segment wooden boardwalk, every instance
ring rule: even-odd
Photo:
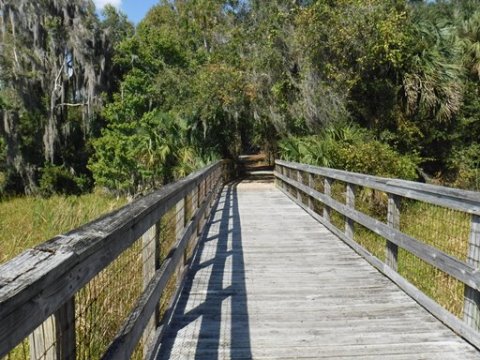
[[[201,243],[174,313],[171,324],[163,338],[156,359],[337,359],[341,358],[384,359],[480,359],[480,353],[438,321],[341,241],[333,235],[271,184],[242,184],[225,187],[208,230]]]

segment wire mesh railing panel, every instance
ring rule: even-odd
[[[419,289],[447,310],[458,317],[462,316],[464,300],[464,284],[458,280],[446,273],[429,264],[403,249],[399,249],[398,256],[398,270],[399,274],[413,284]]]
[[[177,241],[176,234],[176,229],[178,222],[178,213],[183,209],[177,209],[174,207],[164,215],[161,222],[160,239],[160,264],[164,261]],[[165,287],[161,300],[159,301],[160,317],[161,319],[167,308],[167,301],[174,293],[178,281],[177,276],[177,272],[176,271]]]
[[[340,213],[334,210],[330,210],[329,214],[330,218],[330,223],[332,224],[341,231],[343,232],[345,225],[345,217]]]
[[[76,359],[96,359],[100,358],[116,335],[141,293],[143,284],[142,269],[143,262],[142,255],[142,242],[140,238],[81,289],[75,296],[76,354]]]
[[[336,180],[331,180],[330,191],[330,197],[335,200],[342,204],[346,204],[346,185],[344,182]],[[332,209],[330,212],[330,222],[336,227],[343,232],[345,225],[345,217],[340,213]]]
[[[350,238],[378,259],[365,256],[370,263],[392,279],[395,283],[434,315],[444,321],[454,330],[476,345],[480,344],[478,333],[480,329],[480,310],[477,286],[477,270],[480,259],[480,217],[476,215],[480,206],[478,194],[456,189],[450,189],[398,180],[390,181],[372,176],[365,176],[323,168],[313,168],[307,165],[292,164],[295,168],[302,169],[301,182],[311,187],[322,195],[307,199],[297,196],[295,187],[288,187],[293,200],[305,202],[311,208],[328,222],[345,235],[339,236],[349,243]],[[300,179],[294,171],[288,171],[290,179]],[[347,206],[339,208],[327,198]],[[324,175],[309,175],[310,170]],[[285,166],[289,166],[288,162],[278,161]],[[440,305],[435,307],[430,299]],[[343,212],[352,218],[347,219]]]
[[[2,359],[48,359],[59,358],[96,359],[109,356],[120,348],[128,352],[131,359],[142,359],[160,318],[159,310],[171,305],[173,297],[185,272],[185,265],[193,253],[198,230],[205,225],[204,215],[208,214],[209,206],[203,207],[204,214],[195,214],[207,199],[213,199],[213,187],[221,184],[220,163],[198,171],[189,182],[165,188],[161,194],[169,204],[172,198],[180,200],[165,213],[161,204],[153,197],[142,199],[113,214],[114,218],[105,217],[81,229],[75,230],[48,244],[47,248],[55,249],[73,241],[82,245],[84,233],[91,237],[91,226],[97,235],[97,227],[102,226],[104,238],[96,239],[94,244],[107,247],[105,254],[93,263],[88,251],[75,255],[72,266],[67,256],[59,280],[66,281],[61,277],[72,269],[67,266],[82,267],[96,273],[85,285],[81,278],[73,279],[66,293],[60,292],[52,299],[54,305],[63,304],[49,317],[37,316],[29,323],[25,323],[22,331],[2,338],[2,344],[15,343],[21,340],[19,334],[31,332],[17,347],[2,349]],[[130,343],[124,341],[123,337],[130,330],[124,325],[133,321],[139,322],[137,308],[143,307],[143,316],[151,317],[142,334],[143,340],[139,340],[140,333],[128,334]],[[150,226],[140,238],[132,242],[131,234]],[[168,279],[168,286],[162,290],[161,299],[154,285],[161,284]],[[154,314],[148,302],[153,298],[160,303]],[[159,211],[163,213],[157,220],[150,217]],[[160,272],[162,264],[166,265],[167,258],[170,264]],[[132,214],[137,217],[134,224],[130,222]],[[40,321],[44,322],[32,331],[32,327]],[[24,290],[36,293],[36,287]],[[125,231],[125,237],[119,236],[118,231]],[[127,229],[123,229],[122,224],[132,225]],[[108,239],[115,239],[115,244],[110,243]],[[87,249],[91,242],[84,241]],[[123,338],[117,337],[121,329]],[[130,356],[131,346],[136,347]],[[6,335],[4,323],[2,334]],[[58,268],[52,267],[51,274]],[[14,310],[20,313],[23,308]],[[171,265],[175,266],[173,274]],[[137,302],[142,297],[143,302]],[[153,285],[152,280],[158,281]]]
[[[385,261],[386,241],[384,238],[378,235],[367,228],[355,222],[354,227],[354,240],[363,247],[367,250],[373,255],[382,261]]]
[[[384,192],[365,187],[358,187],[355,193],[355,208],[359,211],[375,219],[384,223],[388,222],[387,221],[388,209],[388,195]]]
[[[467,259],[471,219],[471,215],[463,212],[419,201],[402,199],[400,218],[400,230],[404,233],[422,242],[433,246],[442,251],[463,261]]]
[[[346,202],[346,183],[343,182],[338,180],[332,180],[331,185],[331,197],[335,200],[343,204],[347,203]]]
[[[324,193],[324,188],[325,178],[322,176],[314,174],[313,177],[313,189],[321,193]]]

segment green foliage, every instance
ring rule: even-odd
[[[285,156],[317,164],[390,176],[415,178],[414,165],[419,165],[425,173],[454,181],[458,178],[469,178],[476,165],[469,160],[480,137],[479,114],[480,15],[477,2],[473,0],[428,2],[369,0],[309,1],[273,1],[185,0],[159,1],[135,29],[125,16],[110,6],[106,7],[101,20],[94,15],[93,7],[86,9],[77,24],[82,31],[77,31],[63,20],[64,6],[76,4],[75,0],[62,3],[49,1],[31,4],[23,18],[14,3],[0,15],[13,11],[19,28],[16,35],[6,26],[0,69],[0,114],[7,114],[8,122],[0,130],[8,146],[3,173],[8,185],[19,183],[27,190],[34,191],[41,173],[46,177],[45,184],[56,184],[55,176],[67,178],[67,172],[89,176],[91,171],[97,184],[119,192],[134,193],[159,186],[191,171],[208,159],[219,157],[234,158],[242,152],[263,149],[272,159],[278,151]],[[36,22],[45,30],[47,46],[32,42],[30,23]],[[51,163],[63,171],[42,170],[45,163]],[[58,75],[62,94],[54,94]],[[454,166],[455,162],[462,163],[462,171]],[[46,55],[48,62],[36,61]],[[406,158],[395,154],[413,154]]]
[[[56,194],[71,195],[78,195],[88,190],[89,186],[88,178],[84,176],[76,177],[63,166],[57,166],[49,165],[44,167],[40,180],[40,184],[39,189],[41,194],[46,197]]]
[[[475,143],[467,147],[463,147],[454,150],[452,155],[449,160],[446,179],[455,187],[473,190],[480,191],[480,144]]]
[[[290,137],[280,142],[280,151],[281,157],[287,160],[301,162],[323,167],[327,167],[373,175],[411,180],[417,179],[417,168],[420,159],[414,155],[403,156],[386,144],[373,139],[369,133],[354,126],[329,127],[320,135],[305,137]]]
[[[93,174],[96,184],[121,193],[134,194],[158,187],[190,172],[205,163],[198,151],[188,145],[187,138],[189,130],[185,121],[171,115],[157,111],[153,111],[144,114],[141,120],[121,123],[113,123],[103,131],[103,136],[97,139],[93,143],[95,154],[91,160],[89,167]]]

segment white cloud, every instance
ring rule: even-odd
[[[97,10],[101,10],[108,4],[109,4],[117,8],[118,9],[120,8],[122,0],[94,0],[95,5],[97,9]]]

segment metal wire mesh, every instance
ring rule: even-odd
[[[431,245],[460,260],[465,261],[467,257],[468,249],[468,243],[470,231],[471,215],[463,212],[414,200],[410,200],[402,199],[400,219],[400,230],[404,233],[418,240]]]
[[[113,262],[96,276],[75,295],[75,315],[77,350],[77,359],[89,359],[100,358],[107,348],[109,344],[113,339],[141,293],[143,284],[142,269],[142,241],[138,240],[125,251]]]
[[[355,194],[355,208],[359,211],[375,219],[384,223],[388,222],[387,221],[388,207],[388,195],[384,192],[364,187],[357,187]]]
[[[325,178],[322,176],[314,174],[313,177],[313,189],[323,194],[325,186]],[[323,216],[323,210],[325,207],[322,202],[316,199],[313,199],[313,208],[316,213],[322,216]]]
[[[172,249],[178,241],[186,224],[188,224],[216,181],[216,176],[209,176],[206,180],[194,188],[179,205],[173,206],[162,218],[156,226],[148,231],[75,294],[71,309],[73,318],[74,310],[74,323],[68,325],[75,328],[76,359],[98,359],[102,356],[130,313],[145,287],[153,276],[155,271],[146,276],[145,263],[161,265],[170,254]],[[3,359],[11,360],[24,359],[45,359],[58,357],[59,346],[58,341],[62,342],[62,332],[55,332],[55,318],[53,315],[21,343],[9,352]],[[165,312],[179,283],[179,276],[184,264],[181,262],[170,280],[162,296],[158,307],[160,316]],[[143,359],[144,345],[140,340],[131,358],[136,359]],[[186,260],[193,252],[195,243],[190,241],[184,255]],[[153,241],[159,244],[158,251],[151,251]],[[196,230],[191,239],[195,238]]]
[[[343,204],[347,203],[346,202],[346,183],[336,180],[332,180],[331,185],[331,198]],[[343,231],[345,224],[345,218],[342,214],[332,209],[330,211],[330,221],[334,226]]]
[[[462,317],[464,300],[464,284],[456,279],[431,265],[402,249],[399,249],[398,258],[398,272],[405,278],[447,310],[458,317]]]
[[[385,261],[386,244],[386,240],[382,237],[376,234],[367,228],[355,222],[354,239],[357,243],[361,245],[372,254],[381,260]]]
[[[435,205],[429,204],[419,201],[402,199],[400,219],[400,231],[424,243],[431,245],[456,258],[465,261],[467,257],[471,218],[469,214]],[[400,250],[398,259],[399,267],[399,273],[410,281],[429,296],[452,313],[460,317],[462,315],[464,299],[464,287],[463,283],[411,254]]]

